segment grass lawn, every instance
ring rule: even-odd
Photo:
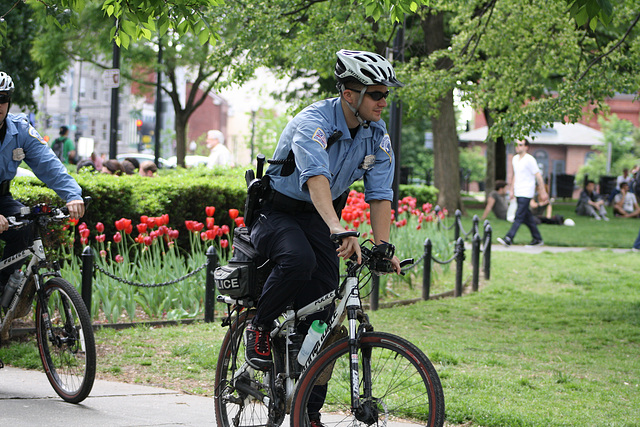
[[[640,228],[640,219],[629,219],[617,218],[610,214],[608,222],[588,217],[575,215],[575,202],[559,202],[554,205],[553,214],[561,215],[565,218],[572,218],[575,222],[575,226],[552,225],[544,224],[538,226],[546,245],[555,246],[602,247],[607,248],[631,248]],[[511,226],[509,222],[497,219],[492,212],[488,218],[492,227],[493,242],[497,242],[495,238],[505,236]],[[466,215],[462,217],[463,228],[466,232],[471,229],[473,215],[482,216],[483,209],[467,209]],[[531,239],[531,234],[526,226],[521,226],[515,237],[515,244],[528,244]],[[607,208],[610,213],[612,208]],[[482,220],[479,224],[482,228]]]
[[[480,426],[640,426],[640,285],[637,268],[640,254],[593,249],[580,252],[529,254],[511,251],[495,251],[492,255],[491,280],[482,283],[480,292],[461,297],[436,300],[369,313],[375,328],[403,336],[416,344],[430,357],[441,377],[445,392],[447,419],[452,425]],[[215,366],[221,338],[225,331],[218,323],[198,324],[159,328],[144,326],[118,331],[105,329],[97,332],[99,378],[167,387],[212,396]],[[541,230],[547,245],[601,247],[630,247],[638,232],[640,221],[616,219],[604,222],[572,215],[573,206],[558,206],[555,211],[576,221],[576,227],[542,225]],[[14,342],[0,348],[0,358],[10,365],[41,369],[34,338],[23,342]],[[510,224],[493,219],[494,237],[504,235]],[[527,228],[518,232],[516,243],[527,243],[530,238]],[[465,229],[470,229],[471,219],[470,215],[463,219]]]

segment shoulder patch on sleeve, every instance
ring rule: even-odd
[[[388,134],[385,134],[380,144],[380,148],[390,157],[390,160],[392,157],[392,147],[390,138]]]
[[[325,149],[327,148],[327,139],[326,134],[321,128],[317,128],[314,133],[311,139],[317,142]]]
[[[30,136],[36,139],[40,142],[45,145],[47,145],[47,144],[34,127],[30,125],[28,129],[28,132]]]

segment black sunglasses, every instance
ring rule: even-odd
[[[377,101],[378,101],[384,98],[385,99],[389,96],[390,92],[390,91],[383,92],[379,91],[373,91],[369,92],[365,92],[365,94],[370,96],[372,100]],[[345,89],[353,91],[359,93],[360,91],[353,89],[349,88],[345,88]]]
[[[11,97],[10,95],[0,94],[0,104],[2,104],[7,103],[11,101]]]

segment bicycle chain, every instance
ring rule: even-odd
[[[198,273],[207,266],[207,261],[204,264],[193,271],[179,278],[164,282],[151,284],[136,282],[121,278],[105,270],[99,266],[94,264],[94,267],[99,271],[109,277],[117,281],[127,284],[131,286],[152,288],[155,287],[161,287],[171,285],[177,283],[186,279]]]

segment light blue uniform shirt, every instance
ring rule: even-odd
[[[364,178],[365,200],[393,200],[392,184],[394,175],[394,158],[390,140],[384,121],[372,122],[368,128],[359,128],[354,140],[350,135],[339,98],[334,98],[314,103],[306,108],[290,121],[282,133],[274,154],[273,159],[286,159],[291,149],[294,153],[296,166],[291,175],[284,177],[280,175],[283,165],[269,165],[267,172],[271,179],[271,187],[277,191],[295,199],[311,202],[310,195],[305,181],[314,176],[323,175],[329,180],[332,198],[334,200],[347,190],[351,184],[361,178]],[[342,136],[327,149],[327,141],[336,130],[342,132]]]
[[[73,200],[82,200],[81,189],[74,179],[70,176],[62,163],[35,129],[30,125],[26,116],[22,114],[17,115],[8,114],[5,121],[6,133],[0,148],[0,181],[11,180],[15,177],[18,166],[24,160],[33,171],[37,177],[58,194],[66,202]]]

